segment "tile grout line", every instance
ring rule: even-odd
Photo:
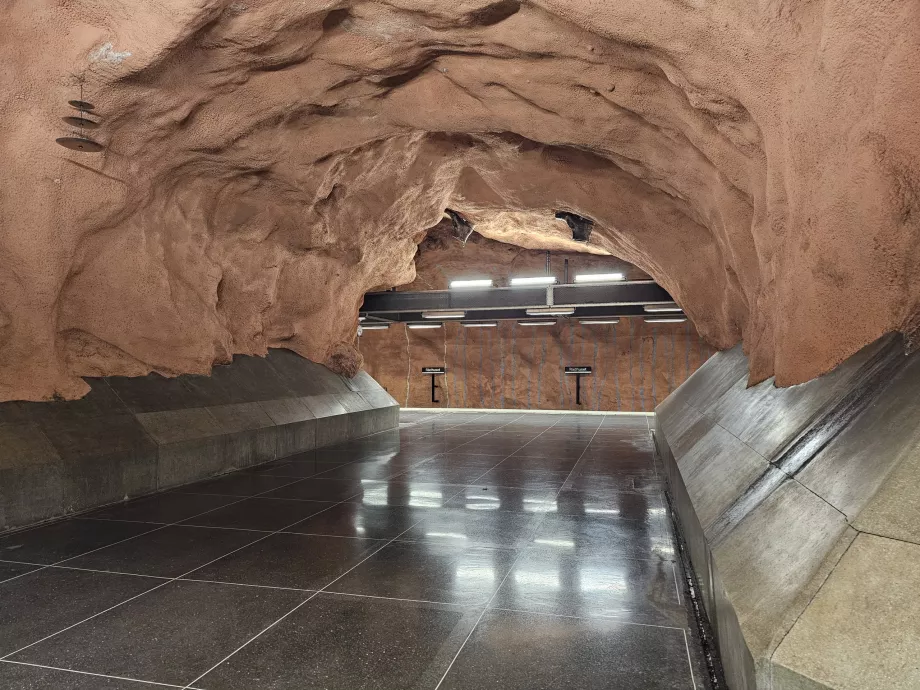
[[[415,527],[422,520],[419,519],[397,535],[369,553],[363,558],[326,585],[303,601],[244,643],[239,647],[203,673],[191,681],[183,690],[190,690],[193,685],[231,658],[237,653],[305,605],[314,598],[325,591],[355,569],[394,542],[401,536]],[[477,437],[478,439],[495,430],[491,430]],[[459,491],[446,500],[451,499],[460,493]],[[516,420],[512,420],[509,424]],[[202,568],[209,564],[205,564]]]
[[[695,679],[695,675],[693,670],[693,666],[686,629],[682,629],[687,655],[688,665],[690,672],[691,683],[693,690],[696,690],[697,686]]]
[[[184,688],[178,685],[138,679],[125,676],[117,676],[92,672],[82,671],[26,662],[7,660],[0,660],[0,663],[12,664],[58,671],[66,673],[73,673],[83,675],[141,683],[161,687],[173,688],[181,690],[199,690],[195,688]]]
[[[472,637],[485,615],[489,611],[489,607],[520,560],[524,550],[522,548],[516,555],[506,573],[483,608],[479,616],[456,652],[434,689],[438,690],[441,686],[453,667],[466,645]],[[546,519],[547,513],[544,512],[531,532],[535,535]],[[584,455],[591,441],[589,441],[588,445],[576,461],[569,474],[573,472]],[[592,441],[606,416],[602,416],[601,420],[592,437]],[[544,433],[558,424],[558,421],[539,434]],[[554,496],[558,497],[562,490],[561,486]],[[560,416],[560,421],[566,417]]]

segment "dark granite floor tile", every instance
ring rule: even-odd
[[[268,492],[289,484],[299,481],[293,478],[269,476],[264,473],[237,472],[214,480],[187,485],[173,490],[178,493],[192,493],[213,494],[235,496],[252,496]]]
[[[257,532],[186,526],[171,526],[67,561],[66,566],[99,570],[167,577],[175,577],[243,546],[265,535]]]
[[[337,502],[360,496],[363,490],[363,483],[359,480],[333,479],[325,479],[311,478],[274,490],[264,495],[267,497],[319,501]]]
[[[306,478],[314,476],[319,473],[341,465],[335,464],[321,464],[309,461],[298,462],[282,459],[256,466],[244,471],[247,473],[269,476],[274,476],[298,478]]]
[[[556,491],[548,489],[530,489],[524,488],[471,485],[466,487],[446,504],[447,507],[462,508],[468,510],[495,511],[500,510],[530,513],[537,513],[554,512],[556,503],[554,498]]]
[[[153,496],[130,501],[89,513],[84,517],[95,519],[120,520],[161,523],[165,524],[177,522],[221,507],[239,500],[239,497],[198,494],[163,493]]]
[[[618,473],[610,476],[590,476],[578,475],[569,477],[563,486],[564,490],[587,491],[603,495],[627,491],[634,492],[634,476],[626,473]]]
[[[163,583],[162,579],[80,571],[58,568],[47,568],[4,583],[0,584],[0,658],[11,653]]]
[[[461,545],[470,545],[512,547],[525,545],[532,537],[540,518],[540,515],[505,511],[492,511],[470,510],[462,508],[444,508],[440,509],[419,509],[415,514],[416,523],[398,538],[402,541],[421,541]]]
[[[205,583],[178,581],[166,585],[15,655],[13,659],[57,667],[183,685],[205,672],[246,641],[310,596],[301,592]]]
[[[333,506],[286,529],[285,532],[328,535],[333,536],[362,537],[373,539],[390,539],[396,537],[408,529],[418,518],[418,513],[425,509],[417,509],[404,506],[380,506],[366,505],[359,503],[345,502]]]
[[[425,468],[444,467],[472,467],[481,468],[485,471],[494,467],[501,463],[508,456],[503,455],[487,454],[477,454],[461,452],[451,452],[442,454],[430,459],[420,466]]]
[[[487,603],[510,568],[516,552],[508,549],[426,542],[393,542],[376,553],[333,585],[330,590],[336,592],[405,599],[421,600],[481,607]]]
[[[327,502],[254,497],[245,499],[233,504],[187,520],[182,524],[187,525],[269,531],[279,530],[329,508],[331,504]]]
[[[564,515],[581,515],[597,517],[609,517],[648,521],[655,518],[662,519],[666,518],[666,504],[663,497],[631,491],[616,492],[607,490],[586,488],[582,490],[561,490],[556,498],[558,513]]]
[[[453,484],[467,484],[473,482],[485,473],[487,469],[479,467],[449,466],[442,465],[431,467],[425,465],[409,470],[402,478],[406,480],[416,482],[427,482]]]
[[[606,553],[577,555],[574,549],[539,546],[525,549],[492,602],[493,607],[586,617],[597,616],[615,617],[638,623],[683,627],[687,626],[687,611],[680,604],[675,563],[666,560],[626,559],[613,557]]]
[[[580,619],[490,610],[485,614],[440,686],[441,690],[465,690],[484,686],[504,690],[557,690],[561,688],[577,688],[581,690],[686,690],[693,687],[683,631],[678,629],[642,626],[606,619]]]
[[[357,563],[371,551],[386,542],[369,539],[278,533],[251,545],[189,574],[189,579],[210,580],[232,583],[305,589],[321,589]]]
[[[406,472],[408,467],[400,465],[395,466],[387,462],[376,461],[372,462],[362,462],[357,462],[332,468],[325,468],[315,476],[322,479],[339,479],[356,480],[367,479],[382,480],[400,475]]]
[[[475,482],[476,486],[508,487],[549,490],[555,491],[561,488],[563,484],[569,476],[569,472],[559,472],[508,468],[503,465],[499,465],[477,478]]]
[[[257,687],[278,690],[429,690],[435,687],[478,616],[477,612],[465,612],[446,605],[388,601],[319,594],[283,621],[198,682],[197,686],[211,690],[250,690]]]
[[[553,458],[566,459],[577,461],[584,451],[587,444],[582,442],[560,442],[546,441],[541,438],[538,439],[514,452],[515,457]]]
[[[107,522],[92,520],[71,519],[16,533],[0,538],[0,559],[5,559],[35,563],[50,564],[156,529],[157,525],[123,522]]]
[[[384,481],[366,481],[362,483],[362,494],[350,500],[373,506],[406,506],[418,508],[437,508],[446,505],[451,498],[459,494],[465,488],[461,485],[410,481],[400,477]]]
[[[515,455],[507,458],[500,465],[506,469],[515,469],[529,471],[539,471],[562,472],[569,473],[576,466],[578,459],[577,455],[573,457],[561,456],[542,457],[520,456]]]
[[[0,686],[6,690],[151,690],[158,687],[171,687],[180,688],[183,686],[155,686],[143,681],[137,681],[69,671],[53,669],[13,662],[0,662]]]
[[[0,583],[8,580],[12,578],[18,577],[26,573],[34,571],[41,566],[18,563],[0,561]]]
[[[634,520],[617,517],[602,519],[590,516],[547,515],[533,538],[533,544],[565,550],[578,557],[605,554],[612,558],[674,559],[674,552],[670,537],[665,534],[659,520]]]

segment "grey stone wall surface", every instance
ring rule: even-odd
[[[746,359],[739,347],[715,355],[656,409],[655,441],[668,478],[671,499],[699,585],[699,596],[712,627],[730,688],[778,690],[870,690],[920,688],[920,464],[920,353],[907,356],[901,337],[888,336],[867,347],[821,378],[782,390],[769,381],[748,388]]]
[[[236,356],[231,364],[215,367],[211,376],[186,375],[168,379],[156,374],[136,378],[116,377],[87,379],[92,391],[77,401],[0,403],[0,532],[206,478],[293,454],[398,427],[399,405],[365,372],[350,380],[289,351],[277,349],[262,357]]]

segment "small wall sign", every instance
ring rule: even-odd
[[[422,373],[430,375],[442,374],[446,374],[446,367],[422,367]]]
[[[592,375],[592,366],[566,366],[564,373],[567,375]]]

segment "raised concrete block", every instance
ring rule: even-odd
[[[886,613],[900,597],[915,598],[920,554],[920,353],[905,357],[899,340],[887,336],[860,352],[829,375],[795,388],[776,390],[769,381],[749,389],[738,375],[743,356],[738,351],[710,360],[656,410],[656,445],[668,482],[672,506],[678,518],[707,613],[712,624],[730,689],[796,690],[920,687],[920,682],[903,660],[920,658],[918,614],[886,616],[892,629],[881,630]],[[890,537],[891,545],[871,547],[868,541]]]
[[[171,379],[157,375],[134,378],[88,379],[92,391],[83,399],[69,402],[0,404],[0,530],[25,526],[39,521],[111,503],[327,445],[398,427],[398,405],[367,374],[352,382],[290,352],[273,349],[266,358],[236,357],[231,365],[215,367],[213,376],[183,376]]]
[[[774,656],[774,687],[778,690],[797,688],[832,688],[836,690],[915,690],[920,684],[920,545],[864,534],[859,534],[817,595],[789,632]]]

